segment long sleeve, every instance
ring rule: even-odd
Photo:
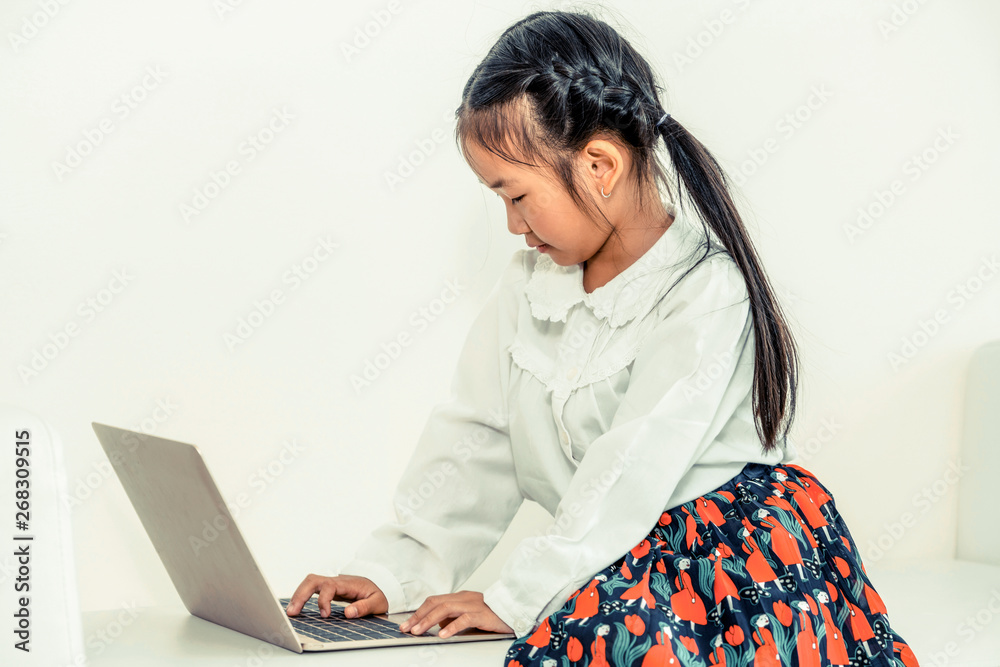
[[[589,445],[544,534],[523,539],[505,563],[498,580],[483,593],[486,604],[521,636],[563,605],[570,594],[639,543],[655,525],[678,484],[718,434],[751,388],[753,369],[753,336],[748,294],[740,272],[729,256],[722,255],[703,261],[664,298],[636,356],[626,392],[609,428]]]
[[[433,407],[414,452],[395,489],[392,500],[397,518],[378,527],[360,546],[352,561],[343,566],[338,574],[353,574],[370,578],[387,596],[390,613],[416,609],[428,595],[454,592],[485,559],[509,525],[524,499],[517,483],[509,434],[506,398],[510,372],[506,349],[516,327],[516,284],[523,279],[523,252],[515,253],[468,332],[452,381],[450,399]]]

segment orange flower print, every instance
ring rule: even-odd
[[[728,643],[733,646],[737,646],[743,643],[745,636],[741,626],[735,624],[725,631],[725,638]]]
[[[580,641],[575,637],[571,637],[568,642],[567,647],[567,657],[573,662],[579,661],[581,659],[583,652],[583,647]]]
[[[685,647],[688,651],[696,655],[699,653],[698,647],[694,639],[690,637],[684,636],[680,636],[679,638],[681,642]]]
[[[630,614],[624,618],[624,623],[627,629],[633,634],[638,636],[643,634],[645,630],[645,624],[641,617],[635,614]]]
[[[789,627],[791,624],[793,615],[791,609],[784,601],[779,600],[774,602],[772,606],[775,616],[785,627]]]

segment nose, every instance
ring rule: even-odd
[[[508,229],[511,234],[518,235],[525,234],[530,231],[530,227],[526,223],[521,215],[517,211],[512,204],[507,204],[507,223]]]

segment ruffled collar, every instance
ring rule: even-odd
[[[674,221],[654,244],[633,263],[607,283],[588,294],[583,287],[583,264],[562,266],[554,262],[549,255],[536,252],[537,256],[531,275],[525,286],[525,294],[530,304],[532,314],[536,319],[566,322],[569,311],[578,303],[583,302],[597,318],[607,320],[611,327],[620,327],[632,320],[648,313],[660,299],[677,267],[698,245],[704,236],[699,228],[694,225],[681,207],[671,202],[665,202]]]

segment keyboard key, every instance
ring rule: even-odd
[[[355,641],[373,639],[386,639],[415,638],[414,634],[399,631],[397,624],[386,620],[369,616],[351,619],[344,615],[342,606],[331,604],[331,615],[325,619],[321,615],[314,596],[304,604],[298,615],[288,617],[294,629],[304,635],[324,642]],[[282,608],[286,608],[290,598],[279,598]],[[433,632],[425,631],[422,636],[434,636]]]

